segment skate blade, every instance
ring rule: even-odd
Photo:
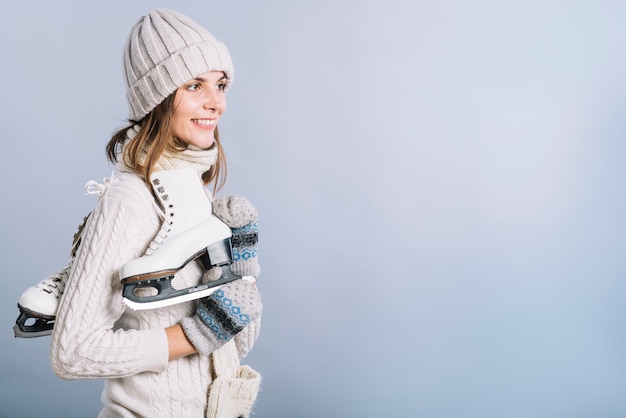
[[[13,328],[15,337],[22,338],[30,338],[46,336],[51,334],[54,326],[55,317],[53,316],[38,314],[22,306],[18,302],[19,315]]]
[[[124,297],[123,299],[123,303],[130,308],[136,311],[161,308],[195,300],[204,297],[208,296],[227,283],[225,283],[220,285],[192,292],[174,297],[167,298],[146,302],[137,302]],[[252,276],[242,276],[241,279],[251,283],[256,283],[256,278]]]
[[[22,331],[18,325],[14,325],[13,329],[14,331],[14,336],[17,338],[31,338],[42,337],[47,336],[52,334],[52,329],[48,330],[36,331]]]

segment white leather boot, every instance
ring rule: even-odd
[[[162,170],[151,175],[151,185],[164,211],[165,218],[159,232],[148,248],[145,255],[129,262],[120,269],[121,282],[124,286],[124,303],[134,309],[148,309],[166,306],[206,296],[216,290],[219,286],[242,277],[233,274],[229,269],[232,262],[231,238],[232,233],[229,227],[213,214],[211,201],[197,172],[192,169]],[[195,259],[200,259],[207,269],[217,266],[222,267],[222,277],[215,281],[184,289],[176,290],[171,285],[174,274]]]

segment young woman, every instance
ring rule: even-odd
[[[233,231],[233,242],[239,234],[238,245],[251,248],[256,244],[256,210],[243,198],[222,198],[213,200],[203,186],[211,184],[218,190],[224,180],[225,160],[217,129],[218,123],[226,108],[225,92],[233,81],[233,66],[227,48],[190,18],[174,11],[158,9],[141,18],[131,30],[124,52],[124,73],[130,110],[130,125],[116,133],[107,146],[107,155],[116,165],[116,176],[100,187],[98,202],[86,223],[58,309],[52,337],[51,358],[54,371],[63,379],[105,378],[102,417],[198,417],[205,416],[213,372],[210,354],[233,340],[240,358],[247,354],[258,337],[262,304],[255,284],[239,279],[229,282],[208,296],[145,310],[132,310],[123,302],[123,286],[166,267],[175,269],[173,288],[188,288],[219,277],[221,270],[208,270],[192,257],[199,248],[211,243],[206,235],[195,233],[207,225],[207,212],[215,212]],[[257,276],[259,272],[255,250],[232,265],[233,273],[243,276]],[[141,265],[143,275],[126,276],[130,265]],[[138,296],[149,295],[153,288],[137,290]]]

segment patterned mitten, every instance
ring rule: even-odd
[[[262,310],[262,305],[260,295],[255,285],[243,280],[237,280],[224,285],[209,296],[201,299],[194,316],[184,318],[181,322],[184,332],[188,339],[201,354],[208,355],[221,347],[251,322],[260,317]]]
[[[260,317],[262,310],[261,297],[255,285],[243,280],[237,280],[222,286],[212,294],[200,300],[195,316],[182,319],[181,324],[188,339],[201,354],[207,355],[222,346],[251,322]],[[236,275],[258,277],[260,269],[257,257],[258,227],[258,213],[254,207],[246,198],[239,196],[217,197],[213,203],[213,213],[231,228],[232,234],[233,263],[231,269]],[[219,279],[221,275],[221,268],[213,268],[205,273],[204,281],[211,281]]]
[[[257,255],[258,233],[258,212],[254,207],[246,198],[239,196],[229,196],[216,198],[213,203],[213,213],[231,228],[232,232],[233,265],[231,267],[234,274],[245,276],[253,276],[258,279],[260,271]]]

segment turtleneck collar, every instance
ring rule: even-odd
[[[190,145],[186,150],[173,152],[166,150],[156,163],[155,167],[155,171],[187,168],[194,168],[200,176],[211,168],[217,160],[218,151],[216,142],[212,147],[206,150]],[[139,125],[134,125],[126,131],[126,138],[122,146],[122,155],[124,155],[125,149],[138,132],[140,127]],[[117,169],[123,172],[132,172],[133,170],[124,163],[123,156],[117,164]],[[145,151],[143,151],[140,157],[140,163],[143,163],[145,156]]]

